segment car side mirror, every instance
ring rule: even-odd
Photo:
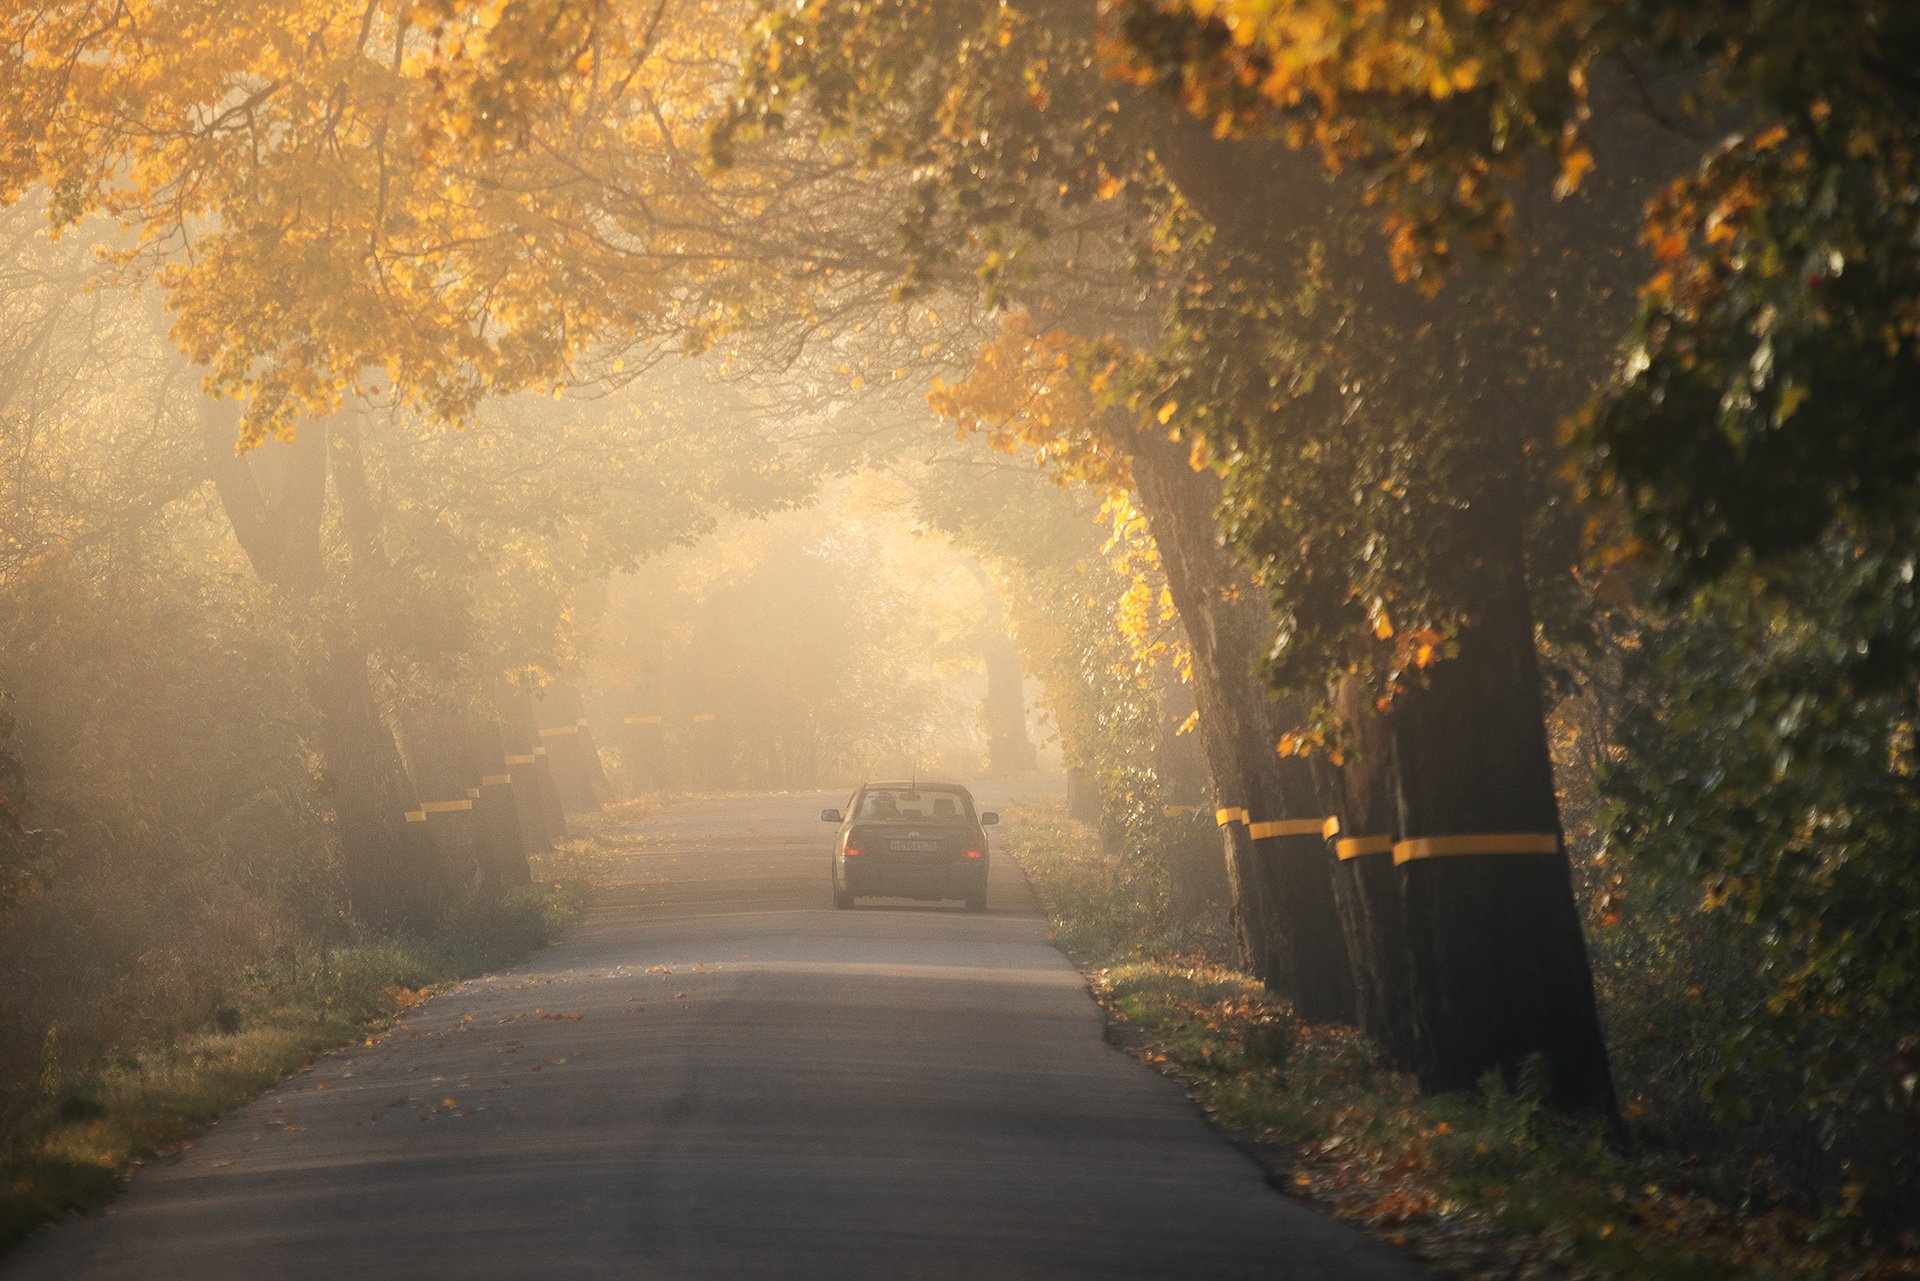
[[[983,812],[980,817],[980,822],[983,827],[997,825],[999,821],[999,817],[997,812]]]
[[[831,808],[822,809],[820,816],[823,822],[837,823],[843,821],[842,816],[839,810]]]

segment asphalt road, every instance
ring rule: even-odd
[[[616,882],[571,935],[517,968],[473,981],[422,1006],[378,1043],[331,1055],[217,1126],[200,1145],[145,1172],[103,1213],[42,1232],[0,1268],[22,1278],[355,1278],[1022,1277],[1409,1278],[1426,1275],[1390,1249],[1281,1198],[1243,1155],[1212,1132],[1176,1085],[1108,1046],[1081,977],[1046,940],[1046,924],[1011,859],[993,860],[988,914],[881,900],[834,912],[827,878],[831,830],[816,814],[844,797],[822,794],[705,800],[681,805],[635,828]]]

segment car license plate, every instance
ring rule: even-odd
[[[890,841],[890,848],[897,852],[935,852],[938,848],[937,842],[929,840],[901,840],[897,839]]]

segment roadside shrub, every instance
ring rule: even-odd
[[[40,872],[37,896],[11,906],[0,934],[0,964],[13,980],[0,994],[0,1121],[134,1046],[212,1025],[234,1002],[248,967],[277,954],[304,949],[340,927],[325,811],[300,733],[307,717],[268,603],[239,569],[206,552],[218,547],[190,504],[176,524],[152,530],[134,555],[123,548],[64,558],[14,581],[0,598],[0,686],[14,691],[15,747],[25,767],[24,814],[30,827],[60,834],[60,854]]]

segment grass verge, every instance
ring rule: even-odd
[[[1154,879],[1123,857],[1100,854],[1090,832],[1049,809],[1009,813],[1002,839],[1048,910],[1057,944],[1080,964],[1110,1017],[1109,1038],[1183,1083],[1216,1123],[1263,1164],[1277,1188],[1400,1245],[1449,1276],[1475,1280],[1551,1277],[1697,1281],[1832,1278],[1867,1281],[1920,1277],[1920,1241],[1874,1239],[1842,1213],[1815,1220],[1784,1207],[1741,1204],[1738,1180],[1673,1151],[1614,1151],[1598,1127],[1569,1122],[1544,1109],[1539,1089],[1507,1090],[1493,1077],[1474,1095],[1421,1096],[1409,1078],[1382,1069],[1368,1041],[1350,1030],[1306,1027],[1249,976],[1224,963],[1226,941],[1217,925],[1169,921],[1164,902],[1144,890]]]
[[[329,1051],[372,1035],[442,987],[512,962],[545,945],[576,918],[595,884],[616,857],[616,834],[659,803],[638,800],[574,822],[575,838],[531,859],[533,883],[502,901],[464,913],[428,937],[355,940],[287,948],[234,976],[231,999],[212,1013],[208,1025],[182,1038],[120,1046],[110,1062],[65,1073],[59,1062],[57,1036],[49,1040],[39,1096],[8,1118],[0,1144],[0,1256],[42,1222],[101,1204],[129,1175],[156,1157],[188,1145],[213,1122]]]

